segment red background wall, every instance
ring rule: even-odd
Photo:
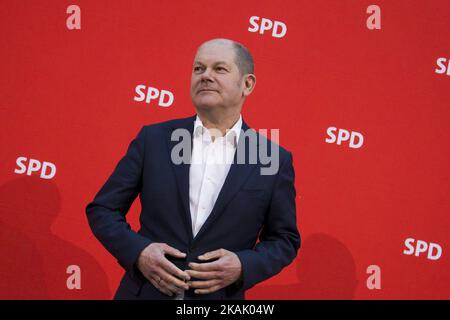
[[[0,2],[0,120],[0,255],[0,298],[110,299],[124,271],[93,236],[88,226],[84,210],[111,173],[142,125],[195,114],[189,94],[191,68],[196,49],[203,41],[218,37],[230,38],[246,45],[255,57],[256,89],[246,102],[242,114],[247,123],[254,128],[280,128],[280,144],[293,152],[296,175],[298,225],[304,240],[296,260],[280,274],[258,285],[247,293],[248,299],[395,299],[449,299],[449,155],[450,75],[436,73],[438,58],[450,59],[450,2],[446,1],[253,1],[27,1],[11,0]],[[135,87],[140,84],[170,91],[176,97],[170,108],[134,101]],[[37,171],[30,175],[16,173],[18,157],[53,163],[57,171],[53,179],[42,179]],[[340,145],[325,142],[329,126],[359,132],[365,137],[361,148],[350,148],[347,142]],[[287,34],[281,38],[249,31],[251,15],[285,23]],[[426,251],[418,256],[404,254],[406,238],[438,244],[443,252],[438,260],[428,259]],[[371,30],[366,26],[367,6],[377,4],[381,10],[381,30]],[[81,290],[68,290],[66,284],[68,264],[81,267]],[[66,25],[68,5],[77,4],[81,10],[81,30],[69,30]],[[366,281],[372,275],[366,271],[369,265],[380,266],[381,289],[368,289]],[[136,200],[127,217],[134,228],[138,228],[139,204]]]

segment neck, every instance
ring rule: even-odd
[[[218,114],[211,111],[199,110],[197,108],[197,113],[204,126],[208,129],[212,129],[213,128],[220,131],[223,137],[226,133],[226,130],[232,128],[236,123],[239,119],[240,115],[240,110],[235,112],[231,112],[228,114]]]

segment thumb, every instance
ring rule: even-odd
[[[163,248],[163,252],[168,255],[180,258],[182,258],[186,257],[186,253],[184,253],[179,250],[168,245],[165,245]]]
[[[217,250],[211,251],[203,254],[198,257],[201,260],[209,260],[222,257],[225,253],[225,250],[223,249],[219,249]]]

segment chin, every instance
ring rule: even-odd
[[[208,99],[198,99],[192,102],[194,103],[194,104],[197,108],[207,110],[216,108],[218,104],[216,101],[208,101]]]

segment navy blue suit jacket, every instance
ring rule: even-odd
[[[152,242],[163,242],[188,254],[185,259],[166,257],[182,270],[188,269],[188,262],[201,262],[196,258],[203,253],[222,248],[236,253],[242,263],[242,276],[239,281],[214,293],[206,295],[195,294],[192,289],[185,292],[185,299],[245,299],[244,292],[256,284],[278,273],[296,257],[300,244],[300,236],[296,223],[294,172],[291,153],[279,146],[279,169],[276,175],[260,175],[260,168],[264,166],[261,162],[243,164],[233,163],[211,213],[197,235],[193,238],[189,201],[189,164],[174,164],[171,160],[171,150],[179,141],[171,141],[171,134],[174,129],[183,128],[193,132],[195,116],[143,126],[106,182],[86,208],[88,222],[95,236],[126,271],[115,296],[116,299],[174,299],[163,294],[144,277],[135,264],[141,251]],[[126,214],[138,194],[141,202],[140,231],[132,231],[126,220]],[[250,129],[243,120],[242,130]],[[238,144],[243,143],[244,139],[240,138]]]

